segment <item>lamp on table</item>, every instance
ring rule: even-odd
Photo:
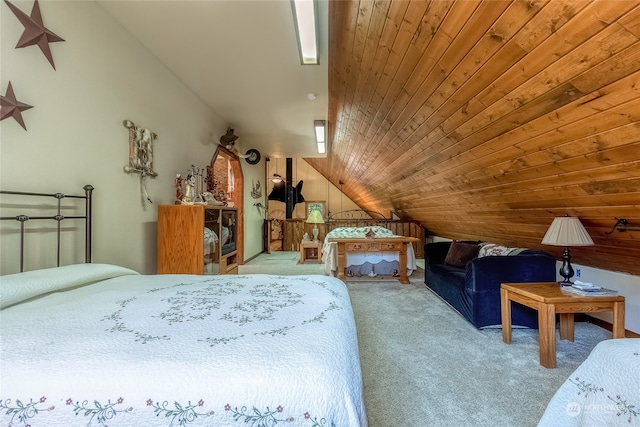
[[[319,230],[317,226],[317,224],[322,223],[324,223],[321,212],[315,209],[310,211],[308,218],[306,219],[306,223],[313,223],[314,225],[312,233],[314,238],[314,242],[318,242],[318,238]]]
[[[577,217],[570,217],[566,215],[563,217],[556,217],[551,224],[542,241],[542,244],[558,246],[564,246],[564,250],[562,258],[563,262],[559,272],[564,279],[560,284],[563,286],[569,286],[573,283],[569,280],[574,276],[574,271],[570,263],[571,258],[569,248],[571,246],[589,246],[595,244],[588,233]]]

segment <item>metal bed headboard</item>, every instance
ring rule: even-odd
[[[388,219],[381,213],[375,211],[359,209],[352,209],[348,210],[345,210],[333,213],[331,213],[327,219],[328,221],[335,220],[370,219]]]
[[[83,188],[85,192],[85,196],[77,195],[71,195],[60,193],[55,193],[51,194],[45,193],[21,192],[13,191],[0,191],[1,194],[42,197],[52,197],[57,199],[57,214],[53,216],[36,216],[20,215],[8,217],[0,217],[0,220],[15,220],[20,222],[20,272],[24,271],[24,235],[25,231],[24,226],[26,221],[33,220],[55,220],[57,223],[57,266],[60,266],[61,238],[61,222],[66,219],[85,219],[85,263],[91,263],[91,240],[92,232],[91,228],[92,206],[92,193],[94,187],[86,184]],[[85,216],[63,216],[61,213],[61,201],[65,198],[85,199]]]

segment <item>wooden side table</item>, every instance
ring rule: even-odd
[[[311,241],[302,241],[300,244],[300,258],[299,263],[303,264],[307,258],[307,251],[311,250],[312,254],[311,256],[317,258],[319,265],[322,261],[321,242],[319,241],[315,241],[309,240]]]
[[[619,295],[609,296],[584,296],[564,291],[558,282],[537,282],[533,283],[501,283],[501,300],[502,336],[505,343],[510,344],[512,339],[511,316],[511,302],[513,301],[534,309],[538,310],[540,364],[547,368],[556,368],[555,314],[559,313],[560,323],[560,339],[574,341],[574,313],[585,313],[609,311],[613,311],[613,338],[625,338],[625,298]]]

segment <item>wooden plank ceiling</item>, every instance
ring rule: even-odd
[[[640,275],[640,231],[611,232],[617,218],[627,218],[630,224],[640,224],[640,1],[529,0],[525,1],[394,1],[344,0],[330,3],[329,152],[327,159],[306,159],[310,164],[361,207],[420,221],[432,235],[455,239],[469,239],[547,250],[560,258],[562,248],[541,245],[542,238],[554,216],[578,216],[594,240],[595,246],[572,249],[572,261],[579,264]]]

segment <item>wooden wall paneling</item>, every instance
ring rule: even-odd
[[[516,19],[523,13],[532,15],[534,9],[520,2],[484,2],[478,9],[472,18],[476,25],[467,25],[474,30],[461,33],[449,47],[439,64],[440,72],[447,76],[434,91],[427,104],[418,92],[413,100],[419,107],[411,117],[405,116],[400,118],[400,122],[411,122],[412,125],[405,128],[405,135],[401,134],[402,139],[406,139],[418,128],[426,125],[427,129],[434,129],[441,121],[449,116],[469,99],[469,87],[463,91],[459,89],[465,82],[471,81],[482,84],[475,76],[477,72],[503,45],[513,34],[518,28],[518,22],[522,22],[522,18]],[[520,57],[524,56],[524,52],[520,48],[515,56]],[[447,61],[453,54],[456,61]],[[452,99],[453,95],[459,92],[461,96]],[[429,118],[434,118],[435,123],[429,123]],[[494,72],[499,73],[499,69],[493,68]],[[407,107],[408,112],[413,110]],[[492,15],[486,14],[488,10]]]
[[[391,21],[386,24],[387,28],[399,28],[392,40],[385,40],[385,45],[390,46],[389,53],[375,91],[376,94],[380,94],[383,101],[389,99],[389,91],[395,91],[396,97],[402,81],[407,78],[420,56],[420,49],[409,49],[414,38],[415,31],[421,24],[421,19],[428,6],[426,2],[414,3],[406,3],[407,7],[403,16],[399,16],[396,9]],[[346,166],[355,170],[356,177],[360,174],[362,158],[349,157]],[[364,74],[371,74],[371,68],[361,68],[360,72]],[[374,115],[372,121],[385,120],[385,117]],[[353,129],[349,136],[360,134],[361,129]],[[367,151],[367,156],[376,155],[375,148]],[[399,70],[406,75],[398,75]],[[355,123],[358,117],[353,117]],[[402,68],[400,64],[406,64]],[[350,138],[353,142],[356,138]],[[358,111],[354,111],[357,116]]]
[[[416,219],[433,233],[445,237],[538,245],[552,218],[567,213],[582,218],[597,245],[580,250],[581,259],[595,267],[640,274],[637,233],[606,234],[619,217],[640,217],[638,178],[640,124],[640,2],[581,1],[562,0],[521,2],[437,1],[375,2],[355,0],[330,4],[331,27],[330,50],[330,149],[327,159],[309,159],[310,164],[340,188],[362,208],[397,212],[401,217]],[[562,248],[551,248],[558,257]]]
[[[366,54],[367,43],[366,42],[373,9],[373,4],[369,2],[362,2],[359,6],[355,31],[350,57],[353,58],[351,62],[360,65]],[[349,130],[349,117],[358,111],[353,99],[356,93],[357,81],[361,78],[362,74],[358,67],[354,67],[348,75],[344,100],[346,116],[347,118],[343,123],[342,129],[345,130],[345,135],[346,140],[352,140]]]
[[[342,139],[342,127],[337,126],[342,117],[346,117],[347,113],[344,99],[346,91],[346,86],[347,76],[350,71],[349,66],[345,59],[350,57],[354,37],[358,6],[357,2],[345,1],[330,3],[330,11],[333,18],[330,23],[330,32],[341,32],[340,37],[330,37],[331,52],[340,53],[332,56],[332,60],[329,63],[330,71],[329,79],[330,85],[329,89],[330,93],[330,98],[334,100],[329,106],[329,111],[336,126],[329,128],[333,135],[330,148],[336,151],[339,149],[339,144],[334,144],[333,141],[337,141]],[[336,157],[332,157],[331,161],[335,161]]]
[[[370,33],[375,36],[369,37],[363,43],[362,60],[358,61],[358,67],[357,72],[351,74],[349,84],[353,91],[353,98],[350,102],[350,104],[359,106],[357,111],[347,117],[343,124],[342,128],[345,129],[345,140],[352,140],[351,135],[358,132],[356,129],[358,125],[356,118],[363,114],[365,106],[369,101],[373,93],[370,89],[374,78],[366,71],[374,67],[374,62],[380,63],[388,57],[389,51],[388,42],[385,38],[384,27],[387,15],[392,5],[391,1],[375,1],[366,9],[368,13],[359,17],[358,31]],[[407,3],[404,3],[402,9],[395,8],[396,13],[400,10],[406,8]],[[365,28],[365,21],[368,16],[367,28]]]
[[[479,159],[473,161],[475,162],[469,165],[484,175],[484,169],[482,168],[489,166],[496,158],[496,153],[490,151],[495,149],[496,145],[491,144],[487,142],[484,148],[480,146],[469,149],[475,154],[475,150],[477,151],[484,150],[484,153],[480,152],[476,155],[477,158],[485,160],[481,163]],[[416,179],[426,179],[427,181],[434,178],[433,171],[430,171],[429,177],[423,177],[418,174]],[[509,155],[502,155],[504,159],[514,159],[514,153]],[[580,128],[584,129],[589,122],[585,120],[585,122],[581,124]],[[560,138],[565,138],[564,133],[558,136]],[[541,137],[538,144],[542,143],[543,138]],[[510,144],[505,139],[504,145]],[[636,80],[630,76],[631,82]],[[554,120],[549,118],[548,117],[545,121]],[[624,93],[628,93],[628,90],[624,90]],[[535,145],[534,143],[531,149],[534,149]],[[541,148],[539,144],[537,149]],[[494,139],[489,141],[494,142]],[[624,118],[625,116],[620,116]],[[500,145],[496,146],[500,147]]]
[[[358,67],[353,64],[351,60],[346,60],[346,58],[361,57],[365,45],[357,43],[358,39],[362,41],[363,33],[366,29],[361,16],[361,7],[365,8],[364,16],[370,15],[367,13],[369,3],[361,5],[357,2],[344,2],[352,6],[346,10],[346,20],[349,24],[343,35],[344,41],[341,47],[341,58],[345,58],[344,62],[336,62],[340,67],[336,69],[336,73],[340,76],[340,90],[339,97],[341,101],[340,121],[341,126],[338,127],[338,138],[333,140],[351,140],[347,136],[347,129],[346,125],[351,113],[352,104],[349,90],[353,87],[352,80],[357,79]],[[337,152],[346,149],[345,144],[336,144],[331,148]]]
[[[396,152],[400,145],[400,141],[394,138],[398,132],[405,124],[399,117],[403,111],[411,111],[410,99],[416,92],[420,93],[420,105],[444,78],[444,73],[438,64],[452,42],[453,38],[462,28],[478,5],[471,2],[454,2],[425,50],[425,55],[418,55],[422,52],[412,50],[413,55],[403,59],[395,68],[395,75],[390,88],[393,91],[391,95],[387,94],[388,104],[380,106],[385,115],[378,115],[382,120],[377,127],[375,121],[372,130],[376,132],[371,136],[372,146],[368,151],[368,156],[361,158],[359,167],[355,168],[357,177],[364,179],[376,179],[369,173],[378,168],[380,163],[386,166],[388,160],[386,153]],[[408,80],[414,75],[420,76],[414,79],[421,83],[417,90],[405,90],[404,87],[413,80]],[[415,28],[407,28],[408,33],[415,33]],[[418,73],[413,72],[418,65]],[[422,58],[421,65],[417,62]],[[448,58],[451,63],[454,58]],[[426,64],[427,69],[423,70]]]
[[[423,96],[424,96],[424,94],[420,94]]]
[[[390,58],[393,54],[393,44],[395,41],[395,31],[401,24],[408,2],[392,2],[385,20],[384,28],[380,38],[379,44],[374,62],[370,68],[361,69],[360,72],[367,76],[366,81],[366,85],[362,87],[362,91],[363,95],[358,114],[348,118],[353,125],[351,130],[352,134],[357,135],[361,137],[366,134],[368,126],[374,119],[379,110],[379,105],[384,99],[384,93],[389,86],[390,81],[392,77],[390,73],[382,72],[370,72],[371,69],[377,70],[385,67]],[[361,160],[356,158],[349,158],[352,164]],[[388,36],[393,33],[393,38]],[[359,169],[356,165],[354,169]],[[381,87],[385,87],[382,91]]]

